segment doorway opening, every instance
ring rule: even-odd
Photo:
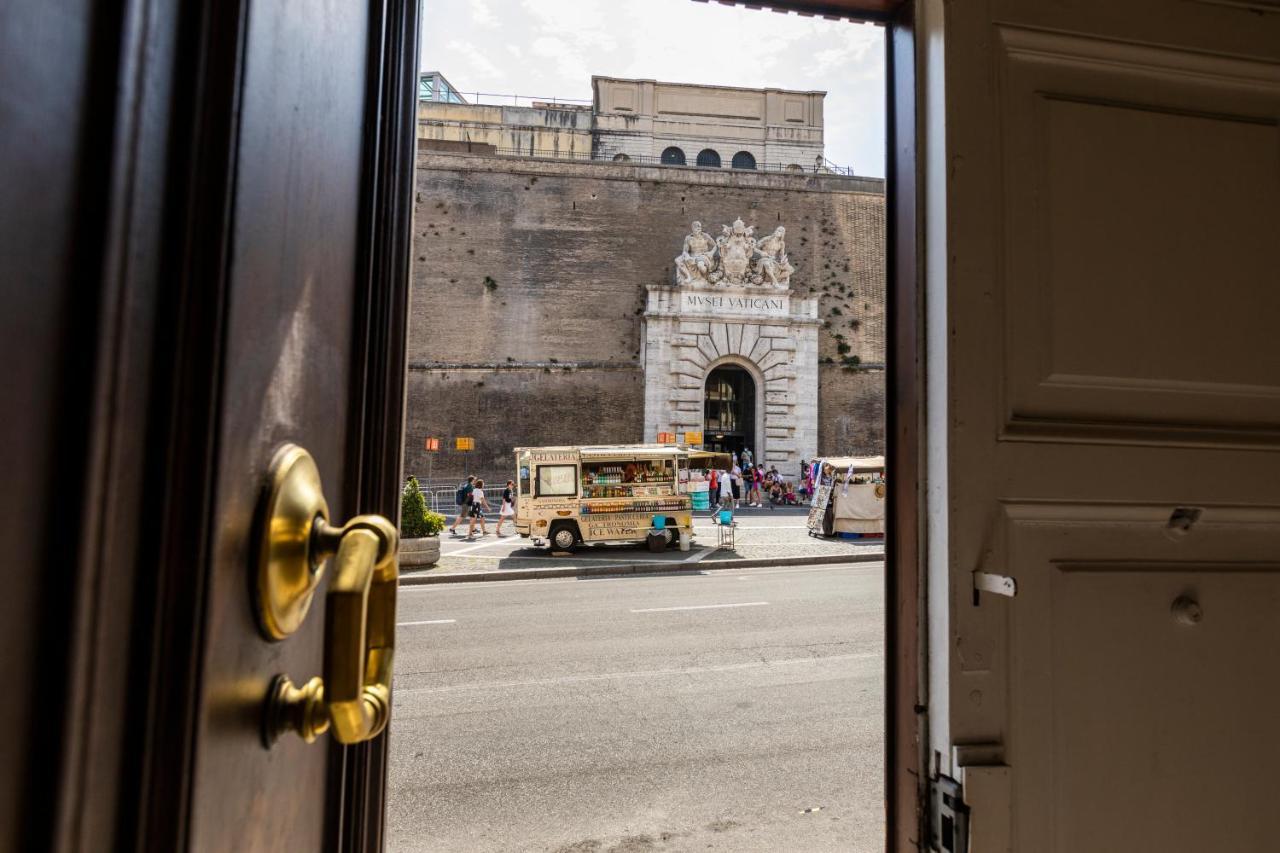
[[[735,365],[723,365],[714,369],[708,374],[705,384],[704,423],[704,446],[711,451],[741,454],[744,448],[756,449],[755,425],[757,417],[755,380],[746,369]]]

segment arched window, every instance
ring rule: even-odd
[[[785,168],[787,171],[800,172],[804,171],[803,167],[798,164],[792,163],[793,164],[788,164]]]
[[[721,159],[718,153],[712,149],[703,149],[697,156],[696,162],[698,166],[710,167],[721,168]]]
[[[740,151],[733,156],[732,161],[732,168],[739,169],[756,169],[756,161],[754,157],[750,152],[744,151]]]
[[[630,158],[627,154],[623,153],[618,153],[613,156],[612,160],[615,162],[625,162],[630,160]]]
[[[667,147],[662,153],[661,158],[661,164],[674,165],[686,165],[686,159],[683,150],[675,146]]]

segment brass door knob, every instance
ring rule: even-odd
[[[373,738],[385,728],[390,710],[397,582],[397,531],[391,522],[380,515],[359,515],[341,526],[331,526],[315,462],[305,449],[292,444],[283,446],[273,459],[259,524],[261,538],[256,591],[259,626],[271,640],[284,640],[301,626],[330,561],[333,565],[326,602],[323,674],[298,687],[285,675],[277,675],[269,692],[263,720],[263,742],[269,748],[284,732],[293,731],[309,743],[331,727],[336,740],[347,745]]]

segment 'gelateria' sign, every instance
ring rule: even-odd
[[[789,312],[789,297],[774,295],[735,294],[711,292],[701,292],[685,289],[681,295],[681,312],[686,313],[725,314],[767,316],[786,316]]]

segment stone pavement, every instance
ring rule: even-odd
[[[586,546],[570,556],[554,556],[547,547],[536,548],[516,535],[499,538],[492,534],[472,540],[451,536],[446,529],[442,537],[442,558],[435,567],[403,570],[407,582],[426,580],[427,575],[509,572],[525,574],[531,570],[564,570],[603,571],[612,566],[643,566],[645,570],[661,570],[658,566],[669,566],[671,570],[693,569],[700,563],[719,564],[766,560],[818,562],[829,559],[833,562],[861,559],[883,554],[883,538],[845,539],[826,539],[809,536],[805,523],[807,514],[802,508],[742,509],[737,514],[733,549],[717,547],[719,530],[705,513],[695,519],[693,547],[687,553],[674,548],[655,554],[640,546]]]

